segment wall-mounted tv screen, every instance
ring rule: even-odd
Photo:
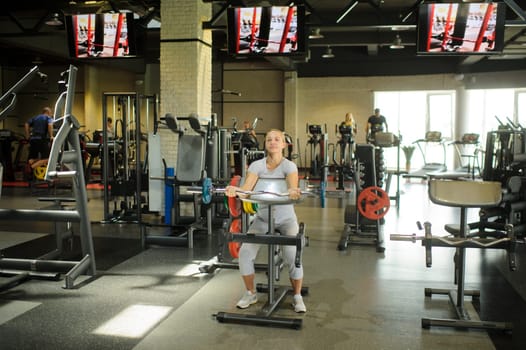
[[[68,36],[68,44],[71,56],[78,58],[99,58],[122,57],[134,56],[137,54],[136,49],[133,13],[105,13],[101,14],[85,14],[66,16],[66,21]]]
[[[304,55],[306,51],[305,48],[305,10],[303,6],[292,5],[292,6],[237,7],[231,7],[227,9],[228,29],[228,52],[233,55],[238,56],[244,55],[249,56],[284,55]]]
[[[480,3],[423,3],[419,7],[417,50],[419,54],[497,54],[502,52],[504,43],[505,3]]]

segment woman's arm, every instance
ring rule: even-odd
[[[258,180],[258,176],[254,173],[250,172],[247,172],[247,174],[246,178],[244,182],[240,187],[241,190],[246,191],[252,191],[254,188]]]
[[[288,174],[286,178],[288,189],[290,199],[295,200],[299,199],[301,195],[301,191],[299,188],[299,179],[298,172],[296,171]]]
[[[230,197],[234,197],[237,195],[241,197],[246,197],[246,195],[237,192],[238,190],[247,191],[252,191],[256,184],[258,180],[258,176],[254,173],[250,172],[247,172],[247,174],[246,178],[244,182],[240,187],[232,186],[227,186],[225,189],[225,195]]]

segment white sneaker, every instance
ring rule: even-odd
[[[247,308],[251,305],[257,303],[257,294],[253,294],[251,291],[247,291],[243,296],[238,302],[236,305],[238,308],[243,309]]]
[[[294,311],[297,313],[305,313],[307,310],[302,298],[302,297],[299,293],[298,295],[294,295],[293,299],[293,303]]]

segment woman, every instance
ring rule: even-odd
[[[345,116],[345,120],[339,125],[349,128],[352,132],[353,139],[357,132],[357,124],[355,118],[354,118],[352,113],[348,112]]]
[[[285,135],[281,130],[271,129],[265,136],[266,157],[250,164],[244,184],[240,187],[228,186],[225,191],[226,195],[232,197],[237,195],[239,190],[248,191],[253,190],[259,178],[285,178],[287,183],[289,198],[293,200],[300,199],[301,191],[298,186],[298,170],[295,164],[284,157],[283,152],[286,146]],[[239,252],[239,267],[246,290],[243,296],[236,305],[239,308],[244,309],[257,302],[257,296],[254,283],[255,275],[254,262],[261,244],[243,243]],[[285,263],[289,266],[289,276],[294,294],[293,301],[293,307],[296,312],[306,312],[306,308],[301,295],[303,276],[303,267],[296,267],[294,263],[296,251],[295,246],[284,246],[283,250]],[[273,216],[275,223],[275,229],[285,235],[295,236],[299,232],[299,227],[295,213],[293,204],[273,206]],[[262,234],[268,231],[268,208],[260,207],[247,233]]]

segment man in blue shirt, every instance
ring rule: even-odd
[[[50,116],[52,115],[51,108],[47,107],[43,107],[42,113],[28,120],[25,124],[25,137],[29,140],[30,146],[28,158],[29,161],[39,159],[45,159],[49,157],[50,149],[50,143],[53,139],[53,125],[54,119]]]

